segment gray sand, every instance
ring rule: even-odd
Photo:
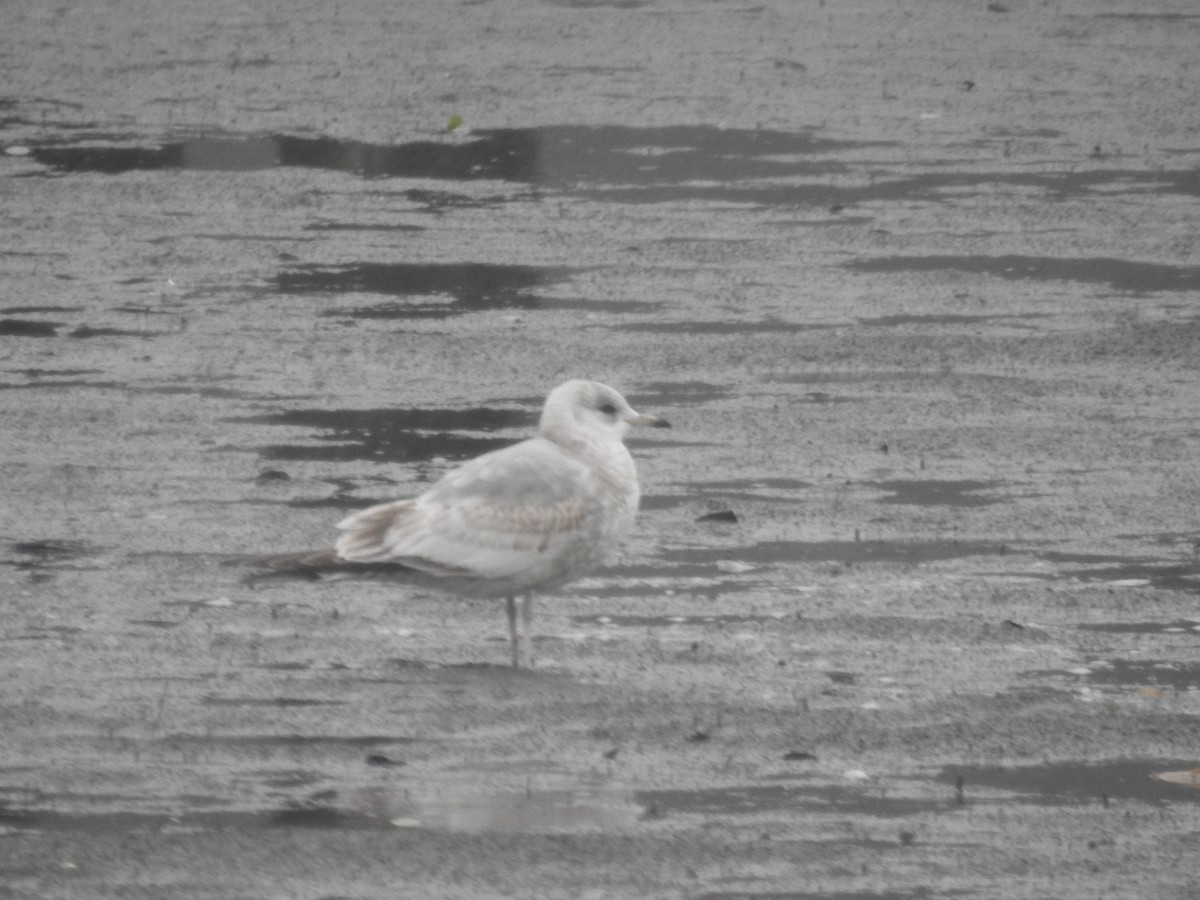
[[[1200,528],[1198,72],[1199,19],[1192,5],[1083,2],[427,2],[9,5],[0,39],[4,243],[0,253],[0,603],[0,897],[362,898],[413,897],[943,898],[1189,898],[1195,893],[1200,790],[1149,776],[1200,764]],[[453,464],[529,434],[546,391],[570,376],[604,380],[675,429],[631,444],[643,488],[642,512],[616,563],[539,604],[536,671],[511,672],[501,604],[374,584],[240,586],[224,557],[321,545],[346,513],[421,490]]]

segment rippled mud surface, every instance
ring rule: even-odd
[[[882,3],[483,2],[332,5],[121,3],[94,7],[17,6],[0,37],[0,179],[5,189],[0,305],[0,897],[669,897],[728,900],[1194,896],[1200,823],[1200,412],[1200,141],[1193,124],[1200,17],[1185,3]],[[547,390],[568,376],[602,379],[675,428],[631,441],[644,490],[640,519],[619,560],[537,605],[535,671],[511,671],[502,605],[458,600],[376,581],[240,583],[228,557],[325,546],[345,512],[420,491],[453,464],[528,435]]]

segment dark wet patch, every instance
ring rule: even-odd
[[[1200,790],[1182,791],[1179,786],[1152,779],[1151,775],[1164,770],[1193,768],[1194,761],[1133,759],[1095,763],[1072,761],[1042,765],[1006,767],[994,766],[947,766],[940,771],[938,781],[954,785],[962,778],[962,794],[967,804],[1008,802],[1004,800],[973,797],[971,792],[978,787],[1009,792],[1019,801],[1050,805],[1102,804],[1112,800],[1131,800],[1151,803],[1178,802],[1200,802]]]
[[[684,493],[676,495],[659,494],[643,497],[642,509],[669,508],[680,505],[698,497],[710,503],[734,506],[740,503],[794,503],[804,501],[799,492],[813,487],[810,482],[788,478],[747,478],[696,482],[675,482],[671,486],[684,489]]]
[[[1102,633],[1125,634],[1186,634],[1200,637],[1200,620],[1181,619],[1165,622],[1146,621],[1132,622],[1121,622],[1086,624],[1078,626],[1081,630]]]
[[[1166,688],[1184,692],[1200,690],[1200,663],[1189,664],[1168,660],[1145,660],[1105,659],[1092,661],[1086,664],[1087,674],[1076,676],[1086,678],[1090,685],[1121,688]]]
[[[688,381],[684,382],[653,382],[642,385],[635,395],[629,395],[639,409],[644,406],[649,409],[689,404],[703,404],[725,399],[733,395],[732,387],[725,385],[718,385],[700,381]]]
[[[420,226],[400,223],[396,224],[375,224],[331,222],[319,222],[303,226],[305,231],[331,232],[336,231],[365,232],[419,232],[427,230],[424,226]]]
[[[1131,21],[1153,21],[1176,22],[1200,19],[1200,14],[1157,12],[1122,12],[1120,13],[1095,13],[1092,17],[1100,19],[1111,19]]]
[[[757,321],[715,320],[697,320],[678,322],[649,322],[621,323],[612,327],[617,330],[652,333],[717,334],[715,335],[796,332],[828,329],[836,326],[824,324],[802,324],[770,319]]]
[[[140,317],[156,315],[163,316],[178,316],[178,311],[171,309],[157,309],[141,305],[129,304],[111,307],[111,311],[132,315],[136,315]]]
[[[3,561],[20,569],[48,567],[63,564],[94,555],[98,552],[96,548],[82,541],[59,539],[45,539],[11,543],[10,548],[15,557]]]
[[[604,570],[604,574],[615,576],[613,580],[606,580],[605,584],[576,589],[582,594],[593,599],[602,599],[607,597],[661,599],[664,591],[664,578],[673,579],[670,588],[676,595],[700,600],[713,601],[739,593],[758,590],[761,584],[743,574],[731,576],[715,568],[710,561],[708,565],[674,566],[667,572],[661,565],[647,566],[612,567]]]
[[[631,203],[718,202],[756,205],[817,206],[831,211],[873,202],[953,199],[975,188],[994,193],[998,185],[1041,190],[1049,198],[1077,197],[1097,191],[1200,193],[1200,173],[1193,170],[1093,170],[1058,173],[960,172],[940,170],[904,178],[872,178],[869,184],[846,186],[830,182],[851,169],[834,156],[845,151],[893,146],[894,142],[845,141],[816,137],[811,133],[690,126],[640,127],[567,125],[473,131],[471,135],[391,145],[281,135],[256,138],[206,136],[155,147],[45,145],[32,149],[32,158],[59,172],[115,173],[143,170],[252,171],[287,166],[327,169],[370,178],[403,177],[462,181],[499,180],[569,191],[598,200]],[[453,201],[425,198],[432,209],[452,206]]]
[[[499,305],[471,306],[450,300],[430,302],[383,303],[370,306],[323,311],[320,316],[352,322],[360,320],[441,319],[483,309],[508,309],[554,311],[570,311],[642,314],[652,312],[659,308],[657,304],[638,301],[603,301],[529,296]]]
[[[1062,570],[1054,577],[1075,579],[1109,585],[1113,587],[1149,587],[1195,593],[1200,592],[1200,561],[1188,564],[1162,563],[1152,560],[1124,557],[1083,554],[1067,554],[1055,552],[1044,552],[1039,557],[1049,562],[1064,563],[1075,562],[1089,564],[1088,568]]]
[[[21,641],[33,641],[69,638],[82,632],[83,627],[67,625],[29,625],[24,633],[7,635],[9,639]]]
[[[701,523],[736,524],[740,521],[736,513],[729,508],[699,515],[694,521]]]
[[[287,734],[283,735],[255,734],[176,734],[161,738],[161,744],[168,745],[194,744],[214,746],[263,747],[277,748],[282,747],[368,747],[413,743],[419,739],[411,737],[388,735],[362,735],[356,736]]]
[[[867,482],[872,486],[888,492],[889,496],[882,498],[877,502],[884,503],[925,506],[971,507],[990,505],[1002,502],[1001,498],[989,496],[979,496],[979,492],[992,490],[1003,485],[1004,482],[967,480],[947,481],[925,480],[897,480],[880,482]]]
[[[618,9],[635,9],[644,7],[648,5],[647,0],[539,0],[544,4],[561,8],[580,9],[597,9],[601,8]]]
[[[273,243],[286,241],[295,244],[305,243],[314,244],[320,240],[316,237],[300,237],[293,234],[285,234],[233,232],[193,232],[188,235],[190,239],[235,243],[258,242]],[[151,239],[150,243],[163,243],[166,239]],[[286,259],[287,255],[281,253],[278,257]]]
[[[1049,318],[1049,314],[1032,313],[1027,314],[964,315],[958,314],[930,315],[900,314],[869,318],[861,318],[857,320],[860,325],[869,326],[891,327],[911,325],[928,326],[959,325],[976,325],[994,321],[1009,322],[1023,320]]]
[[[257,668],[272,671],[307,671],[314,668],[314,664],[310,662],[288,661],[282,661],[258,664]]]
[[[19,374],[31,379],[52,378],[68,378],[87,375],[98,374],[103,370],[97,369],[50,369],[29,368],[21,369],[6,370],[14,374]]]
[[[669,494],[656,492],[650,495],[643,495],[640,500],[639,509],[643,511],[649,511],[673,509],[687,504],[691,498],[683,494]]]
[[[925,372],[901,371],[897,370],[869,372],[858,371],[849,372],[813,372],[776,376],[768,379],[774,383],[793,384],[854,384],[867,383],[890,384],[904,380],[921,380],[939,377]]]
[[[20,831],[63,832],[78,832],[98,834],[157,831],[185,828],[209,831],[248,830],[271,827],[297,827],[354,830],[390,830],[393,826],[387,821],[351,811],[322,808],[252,812],[233,811],[189,812],[174,814],[122,811],[98,813],[77,813],[39,809],[0,809],[0,826]]]
[[[338,494],[325,497],[302,497],[294,498],[283,501],[283,505],[297,509],[333,509],[342,510],[363,509],[400,498],[394,496],[382,497],[355,497]],[[266,500],[254,498],[241,501],[249,505],[278,505],[279,501]]]
[[[259,400],[268,399],[275,400],[288,399],[283,397],[264,398],[260,395],[250,392],[227,388],[213,387],[201,387],[193,385],[153,385],[138,389],[126,388],[131,391],[136,390],[147,393],[169,395],[181,395],[220,399],[244,399]]]
[[[891,797],[882,788],[867,786],[846,787],[822,785],[755,785],[691,790],[638,791],[634,798],[655,815],[696,814],[714,816],[787,811],[869,816],[887,818],[908,816],[951,808],[950,800],[932,800]]]
[[[539,834],[605,830],[633,826],[642,811],[629,792],[617,790],[484,790],[463,785],[439,789],[392,791],[377,789],[361,792],[357,799],[362,808],[375,811],[396,827],[425,829],[457,833]]]
[[[237,707],[245,706],[254,707],[270,707],[287,708],[329,706],[344,705],[345,701],[337,700],[322,700],[303,698],[282,697],[270,698],[221,697],[208,695],[200,699],[203,705]]]
[[[1039,558],[1056,563],[1070,563],[1084,565],[1110,565],[1115,567],[1134,566],[1142,564],[1152,564],[1159,561],[1140,557],[1054,551],[1045,551],[1039,554]]]
[[[132,337],[147,338],[159,335],[162,332],[153,332],[129,330],[107,327],[93,327],[84,325],[76,328],[67,334],[67,337],[74,339],[85,339],[99,337]]]
[[[253,781],[257,783],[271,788],[284,789],[307,787],[324,781],[326,776],[318,772],[301,769],[286,770],[274,769],[264,769],[249,774],[253,776]]]
[[[784,616],[722,614],[704,615],[643,616],[639,615],[606,615],[601,614],[572,616],[570,621],[576,625],[593,625],[602,627],[625,628],[708,627],[712,626],[723,627],[735,625],[774,623],[781,621]]]
[[[1175,266],[1109,258],[1068,258],[1021,256],[942,255],[899,256],[850,261],[841,265],[845,268],[861,272],[915,272],[956,271],[979,275],[987,275],[1012,280],[1023,279],[1045,281],[1064,280],[1095,284],[1105,284],[1116,290],[1139,294],[1166,291],[1190,291],[1200,289],[1200,266]]]
[[[329,807],[304,808],[286,809],[267,814],[264,824],[270,827],[281,828],[298,828],[355,830],[368,829],[375,830],[388,827],[390,823],[381,819],[355,812]]]
[[[365,762],[368,766],[381,767],[398,767],[405,766],[406,762],[401,759],[394,759],[383,754],[373,753],[366,757]]]
[[[22,384],[8,384],[0,383],[0,390],[52,390],[66,388],[84,388],[102,390],[118,390],[127,391],[132,390],[129,386],[119,382],[105,381],[101,382],[78,379],[65,379],[63,380],[51,380],[33,381]]]
[[[811,391],[800,397],[792,397],[788,399],[790,403],[802,402],[820,405],[863,402],[863,398],[837,395],[822,391]]]
[[[803,159],[818,154],[882,144],[830,140],[802,133],[693,126],[637,127],[568,125],[474,131],[469,137],[388,145],[279,135],[260,138],[204,137],[153,147],[47,146],[33,148],[32,158],[59,171],[116,173],[144,170],[250,171],[290,166],[326,169],[367,177],[396,177],[450,180],[500,180],[552,186],[586,183],[644,184],[703,181],[716,182],[845,172],[841,163]]]
[[[822,891],[817,893],[786,891],[727,891],[707,892],[694,895],[693,900],[936,900],[940,898],[970,897],[974,892],[964,891],[936,891],[930,888],[918,888],[881,891]],[[860,841],[853,842],[856,847],[873,849],[878,852],[896,845],[880,841]]]
[[[462,433],[532,427],[536,415],[519,409],[467,408],[448,409],[293,410],[273,415],[230,419],[235,422],[305,428],[329,432],[317,437],[318,444],[271,444],[261,450],[265,458],[276,460],[308,460],[345,461],[363,459],[393,462],[410,462],[441,458],[452,460],[466,459],[511,444],[514,440]]]
[[[803,228],[865,226],[875,221],[873,217],[862,215],[841,215],[841,204],[835,204],[831,209],[832,216],[813,219],[799,219],[773,220],[766,224],[782,228]]]
[[[1200,555],[1200,532],[1192,531],[1188,532],[1125,533],[1116,535],[1118,539],[1134,541],[1146,541],[1165,546],[1183,545],[1193,548],[1194,552]]]
[[[686,483],[706,495],[731,493],[740,495],[756,491],[773,491],[788,492],[812,488],[812,483],[798,479],[782,477],[752,478],[717,480]]]
[[[447,210],[464,209],[489,209],[516,202],[538,200],[538,195],[531,193],[472,195],[443,190],[409,189],[399,193],[403,198],[420,206],[420,212],[437,214]]]
[[[66,323],[19,319],[5,318],[0,320],[0,336],[33,337],[55,337],[58,328]]]
[[[351,309],[331,309],[324,312],[325,316],[355,319],[386,318],[440,318],[459,313],[492,309],[540,309],[571,302],[549,300],[532,293],[535,287],[563,282],[577,270],[510,264],[464,263],[358,263],[341,266],[300,266],[276,275],[275,286],[283,294],[374,294],[397,297],[426,298],[419,301]],[[605,304],[595,303],[597,309]]]
[[[806,171],[796,170],[793,177],[816,176],[812,182],[741,185],[736,177],[721,185],[659,183],[640,187],[617,187],[575,191],[591,200],[630,203],[709,202],[751,206],[824,207],[831,210],[882,202],[939,202],[957,199],[975,189],[994,192],[998,186],[1040,190],[1047,199],[1087,198],[1101,192],[1107,197],[1122,192],[1134,194],[1173,193],[1189,196],[1200,196],[1200,171],[1189,169],[1153,171],[1131,170],[1096,170],[1087,172],[1043,175],[1000,171],[986,173],[943,171],[893,179],[877,178],[862,186],[839,186],[820,176],[839,173],[832,165],[824,174],[817,163]]]
[[[660,557],[666,561],[701,567],[710,574],[715,565],[715,560],[722,557],[761,564],[830,562],[845,564],[870,563],[890,563],[915,564],[976,556],[1003,555],[1010,551],[1007,545],[980,541],[824,541],[818,542],[774,541],[716,550],[709,548],[684,548],[664,551]]]
[[[0,308],[0,314],[9,315],[40,314],[46,313],[75,312],[81,311],[85,308],[80,306],[46,305],[26,305],[22,306],[12,306]]]

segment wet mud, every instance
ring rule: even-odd
[[[391,897],[565,896],[878,900],[1013,896],[1190,898],[1200,877],[1196,731],[1200,710],[1198,322],[1200,146],[1190,128],[1200,17],[1176,4],[1151,11],[1090,4],[677,4],[650,2],[461,3],[454,11],[425,1],[282,12],[268,4],[15,8],[0,40],[7,87],[0,101],[4,296],[0,298],[0,677],[0,896]],[[418,492],[457,462],[527,436],[549,387],[572,376],[618,385],[638,409],[670,418],[673,432],[630,440],[644,491],[638,525],[613,564],[536,603],[534,670],[510,670],[501,608],[368,580],[241,584],[229,557],[327,546],[346,511]]]

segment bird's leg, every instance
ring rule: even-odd
[[[533,650],[533,631],[532,627],[533,617],[533,605],[534,601],[532,593],[526,593],[523,598],[521,606],[523,629],[523,634],[521,635],[523,664],[528,668],[532,668],[534,663]]]
[[[512,596],[506,597],[506,611],[509,627],[512,658],[512,664],[514,668],[520,668],[521,664],[519,652],[519,633],[518,628],[516,598]]]

